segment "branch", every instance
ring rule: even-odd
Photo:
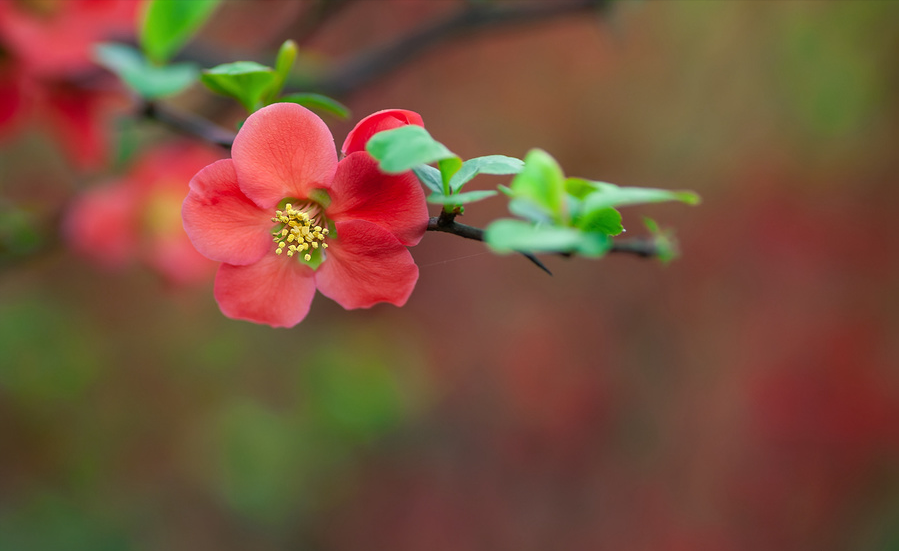
[[[344,96],[407,62],[443,41],[485,29],[532,22],[543,22],[557,17],[604,9],[610,4],[610,0],[555,0],[551,1],[540,1],[497,3],[470,3],[467,8],[414,30],[405,36],[383,46],[363,52],[341,66],[322,77],[302,84],[304,91],[313,91],[332,96]]]
[[[453,215],[447,216],[442,212],[440,217],[430,217],[426,231],[436,231],[448,233],[476,241],[484,242],[484,229],[478,228],[453,221]],[[654,240],[649,238],[628,238],[614,241],[609,253],[623,253],[632,254],[644,258],[659,257],[660,251]],[[542,262],[531,253],[523,251],[518,251],[546,272],[552,275]],[[558,254],[564,256],[571,256],[570,253],[559,252]]]
[[[139,106],[139,111],[145,117],[162,123],[179,132],[193,136],[222,147],[230,149],[234,139],[235,133],[221,127],[202,117],[162,104],[148,101]]]

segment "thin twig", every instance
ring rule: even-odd
[[[476,241],[484,242],[484,230],[479,228],[455,222],[453,215],[444,217],[444,213],[439,217],[430,217],[426,231],[436,231],[448,233]],[[659,256],[660,252],[654,240],[649,238],[630,238],[615,240],[608,253],[623,253],[632,254],[643,258],[647,258]],[[523,251],[518,251],[542,269],[551,275],[550,271],[531,253]],[[559,252],[558,254],[571,257],[570,253]]]
[[[483,242],[484,240],[484,230],[479,228],[458,223],[454,221],[455,213],[450,213],[442,211],[440,217],[431,217],[427,227],[427,231],[439,231],[454,234],[465,238]],[[534,254],[524,251],[516,251],[524,256],[547,274],[552,275],[552,273]]]

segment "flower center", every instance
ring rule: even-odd
[[[279,225],[271,232],[277,245],[275,253],[281,255],[286,248],[288,257],[303,253],[304,260],[308,262],[312,259],[311,250],[328,248],[328,244],[324,242],[329,232],[328,228],[321,226],[318,218],[321,213],[319,205],[308,205],[299,209],[294,208],[291,203],[287,203],[283,210],[276,210],[272,221]]]

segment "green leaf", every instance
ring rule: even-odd
[[[310,93],[295,93],[277,99],[276,102],[285,102],[296,103],[312,110],[326,112],[345,120],[349,115],[349,109],[338,101],[320,94]]]
[[[510,213],[528,220],[535,223],[552,223],[553,219],[553,215],[544,207],[537,205],[529,199],[523,198],[514,198],[509,201],[508,208]]]
[[[442,144],[433,139],[424,128],[416,125],[408,125],[402,127],[380,132],[371,137],[366,145],[366,149],[373,157],[379,161],[381,170],[388,173],[401,173],[420,165],[457,157]]]
[[[598,232],[582,232],[580,241],[577,246],[573,251],[583,256],[596,258],[604,255],[608,252],[612,245],[612,239],[604,233]]]
[[[565,188],[568,194],[578,199],[583,199],[590,193],[596,190],[597,186],[592,182],[582,178],[571,177],[566,179],[565,184]]]
[[[602,182],[590,182],[598,188],[586,196],[583,201],[584,212],[607,207],[615,207],[669,201],[679,201],[696,206],[700,201],[699,196],[693,192],[685,191],[674,191],[650,188],[632,187],[622,187]]]
[[[260,105],[262,98],[275,81],[276,75],[272,68],[255,62],[247,61],[240,61],[220,65],[202,72],[200,79],[209,89],[217,93],[235,98],[251,113],[257,109]]]
[[[587,232],[600,232],[607,235],[618,235],[624,231],[621,221],[621,215],[615,208],[609,207],[606,207],[588,211],[579,217],[575,223],[577,227]]]
[[[523,221],[511,219],[500,219],[489,225],[485,230],[484,241],[495,251],[501,253],[509,253],[519,251],[539,251],[568,252],[577,249],[582,239],[582,233],[576,229],[547,225],[536,225]]]
[[[423,164],[412,168],[413,171],[421,183],[436,194],[443,194],[441,175],[439,170],[429,165]]]
[[[178,50],[186,44],[206,21],[220,2],[220,0],[149,0],[146,5],[139,33],[140,44],[143,50],[152,61],[159,64],[167,62]]]
[[[276,60],[275,69],[276,77],[275,81],[269,92],[267,99],[269,104],[282,90],[297,56],[298,50],[296,43],[292,40],[286,40],[280,48]]]
[[[183,63],[164,66],[158,66],[150,64],[142,53],[128,45],[115,43],[97,44],[94,49],[94,57],[97,63],[113,72],[130,88],[137,94],[146,99],[154,99],[175,94],[183,90],[196,81],[199,71],[195,64]]]
[[[491,190],[479,190],[450,195],[444,195],[441,193],[436,193],[428,197],[427,201],[432,204],[451,205],[460,205],[479,201],[491,197],[496,196],[499,192]]]
[[[501,155],[490,155],[467,160],[463,163],[458,171],[452,177],[449,183],[452,192],[457,192],[469,181],[479,174],[486,174],[501,175],[516,174],[520,173],[524,166],[524,162],[522,160]]]
[[[656,251],[656,258],[660,260],[664,265],[678,258],[680,253],[676,238],[672,230],[664,230],[660,228],[656,221],[648,217],[644,217],[643,220],[645,226],[652,236]]]
[[[439,160],[437,166],[441,174],[442,185],[443,193],[447,195],[451,194],[450,182],[452,178],[461,167],[462,165],[462,160],[458,157],[454,156],[449,158]]]
[[[521,172],[513,179],[510,186],[516,197],[529,199],[536,205],[544,208],[552,215],[553,219],[558,221],[562,219],[565,189],[565,181],[563,172],[556,161],[545,151],[538,149],[532,149],[526,156],[524,160],[525,165]]]

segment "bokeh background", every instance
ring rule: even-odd
[[[599,260],[546,258],[552,278],[517,256],[498,256],[455,236],[429,233],[414,250],[421,280],[407,305],[349,312],[318,295],[307,320],[287,331],[224,319],[214,302],[210,278],[185,286],[140,262],[101,264],[71,246],[60,222],[78,195],[129,173],[142,151],[181,138],[163,126],[134,118],[126,107],[109,120],[112,161],[92,170],[79,170],[42,126],[26,125],[0,145],[0,241],[0,549],[7,550],[613,550],[899,550],[899,543],[899,169],[899,3],[887,1],[733,1],[619,2],[598,13],[485,30],[446,41],[341,99],[353,110],[349,121],[327,118],[338,144],[359,117],[391,106],[419,111],[432,134],[464,158],[495,153],[520,157],[538,145],[559,159],[567,174],[628,185],[697,190],[705,200],[700,207],[669,204],[624,209],[625,228],[640,236],[644,214],[677,231],[683,256],[671,264],[615,255]],[[314,3],[226,0],[188,51],[218,58],[270,61],[281,40],[302,32],[306,68],[329,66],[466,6],[456,1],[350,1],[308,35]],[[196,86],[172,103],[232,125],[241,111]],[[481,226],[505,212],[500,198],[470,206],[462,221]],[[504,181],[483,178],[472,189]]]

